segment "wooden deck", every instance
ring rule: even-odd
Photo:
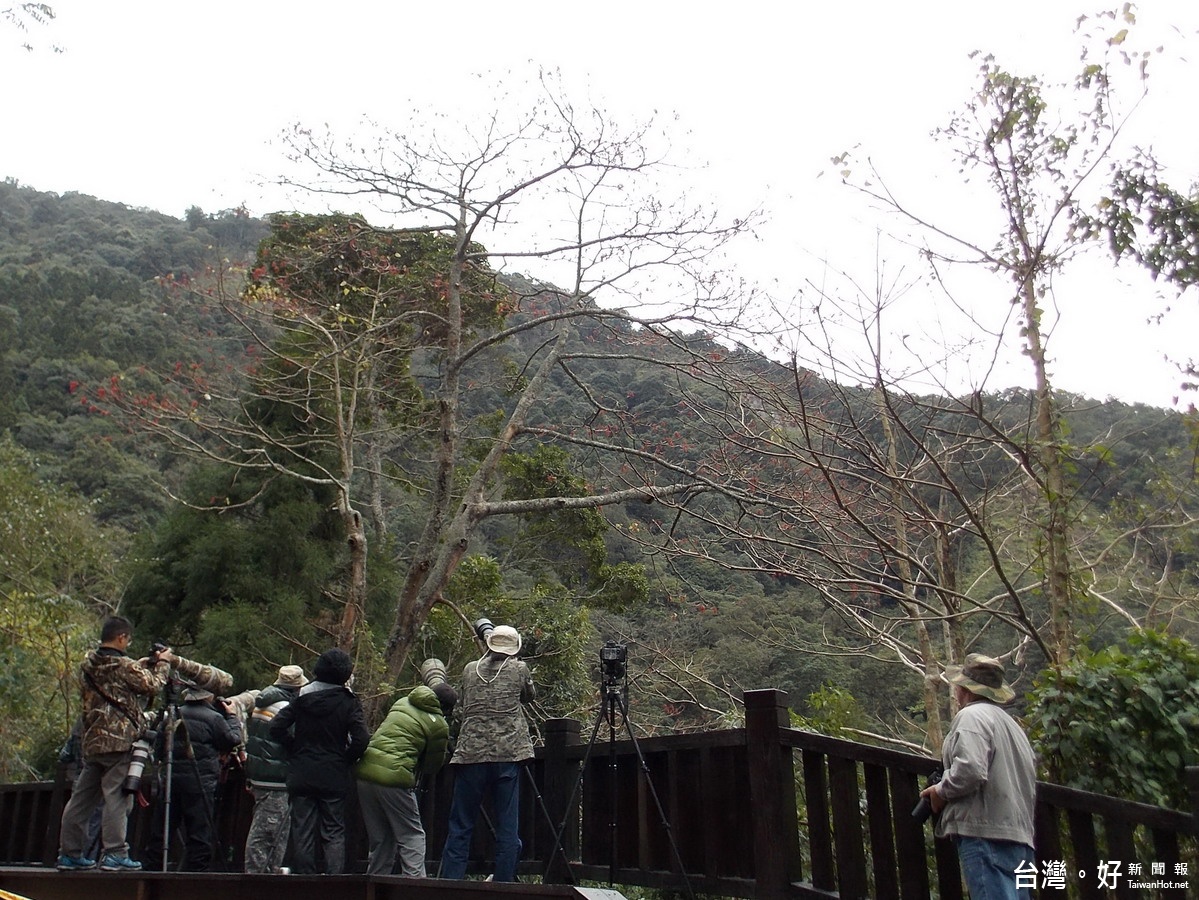
[[[340,876],[250,875],[235,873],[192,874],[77,872],[63,873],[40,867],[0,867],[0,889],[34,900],[334,900],[482,900],[486,898],[584,898],[588,900],[623,900],[623,895],[611,889],[535,884],[499,884],[477,881],[451,881],[383,876],[345,875]]]

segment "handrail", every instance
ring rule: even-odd
[[[962,898],[961,882],[953,847],[910,818],[923,779],[938,763],[930,758],[791,728],[783,691],[747,691],[745,727],[632,741],[610,737],[588,755],[578,722],[554,719],[542,728],[546,741],[529,767],[522,804],[523,875],[548,882],[591,880],[737,897],[911,900]],[[1188,813],[1041,782],[1037,786],[1037,859],[1062,862],[1065,872],[1097,871],[1112,860],[1135,861],[1137,853],[1153,853],[1152,861],[1170,867],[1193,858],[1199,822],[1199,766],[1186,771],[1195,802]],[[0,865],[47,865],[54,859],[65,784],[0,785]],[[446,830],[452,765],[429,786],[422,806],[431,858],[437,858]],[[245,833],[248,806],[242,791],[220,824],[227,842]],[[1094,877],[1071,881],[1072,891],[1085,899],[1105,895]],[[360,826],[351,828],[349,859],[360,859],[365,849]],[[474,871],[485,873],[488,837],[483,830]],[[1120,897],[1156,896],[1123,881]],[[1191,884],[1199,879],[1199,863],[1192,863]],[[235,846],[234,865],[240,867],[240,848]],[[130,834],[144,834],[144,819]]]

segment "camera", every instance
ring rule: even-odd
[[[613,640],[609,640],[600,648],[599,657],[602,675],[605,684],[617,684],[625,678],[627,670],[627,646]]]
[[[484,643],[486,643],[488,635],[493,631],[495,626],[489,618],[483,617],[475,621],[473,627],[478,639]]]
[[[156,735],[151,732],[132,744],[132,753],[126,776],[122,784],[122,790],[128,794],[134,794],[139,791],[142,777],[146,764],[151,760],[153,752],[152,742]]]
[[[912,810],[911,815],[918,825],[922,825],[929,819],[932,814],[932,808],[928,797],[921,797],[918,803]],[[932,786],[940,781],[943,775],[943,770],[937,769],[929,775],[927,782],[927,786]]]

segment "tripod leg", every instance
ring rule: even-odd
[[[547,861],[547,875],[555,850],[561,854],[566,866],[565,872],[569,878],[569,862],[558,839],[562,832],[558,831],[554,821],[551,816],[531,770],[528,766],[522,766],[533,794],[540,810],[552,834],[554,834],[556,839],[554,844],[551,848],[550,857]]]
[[[694,900],[695,894],[688,878],[674,834],[673,830],[659,796],[654,786],[648,764],[630,724],[626,700],[617,693],[616,701],[619,705],[625,728],[634,748],[642,774],[659,816],[660,823],[665,831],[679,872],[682,876],[686,885],[688,897]]]
[[[619,692],[609,691],[607,696],[609,733],[609,788],[610,792],[609,823],[610,856],[609,861],[609,886],[613,886],[618,858],[617,836],[618,832],[618,794],[615,717]],[[627,717],[622,708],[622,714],[627,727]]]
[[[607,716],[606,706],[601,706],[597,711],[588,744],[580,765],[579,774],[573,786],[565,807],[563,820],[555,829],[553,843],[543,878],[549,875],[555,852],[560,855],[563,861],[565,874],[572,884],[573,878],[570,872],[570,861],[563,848],[562,839],[580,790],[587,767],[595,746],[600,727]]]

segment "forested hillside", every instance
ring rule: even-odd
[[[1021,392],[963,398],[910,396],[835,384],[729,345],[702,328],[686,334],[590,307],[588,300],[472,262],[463,270],[465,351],[452,358],[445,270],[454,262],[451,244],[375,229],[355,217],[253,219],[236,210],[209,215],[192,208],[184,220],[75,194],[59,196],[5,182],[0,188],[0,464],[5,528],[0,535],[6,718],[30,723],[2,758],[8,778],[46,770],[75,709],[70,661],[92,637],[99,616],[118,607],[139,625],[138,650],[155,638],[233,671],[240,687],[260,686],[279,663],[304,662],[335,640],[355,647],[363,692],[385,698],[429,654],[458,667],[475,652],[468,622],[481,615],[518,624],[543,691],[541,715],[591,715],[596,649],[605,638],[630,643],[630,703],[639,728],[680,729],[736,720],[741,689],[779,686],[813,726],[927,748],[946,697],[930,694],[920,648],[1004,653],[1023,691],[1053,655],[1049,604],[1040,587],[1036,489],[1028,479],[1032,397]],[[1194,448],[1185,417],[1165,410],[1059,395],[1069,435],[1075,652],[1120,643],[1131,627],[1153,626],[1193,639],[1198,556],[1192,519]],[[444,490],[449,511],[479,511],[459,529],[441,524],[453,561],[426,621],[402,623],[395,599],[419,596],[410,572],[429,559],[425,505]],[[452,403],[461,442],[451,466],[438,455]],[[410,623],[412,644],[397,661],[391,648]],[[504,453],[490,481],[474,484],[500,446]]]

